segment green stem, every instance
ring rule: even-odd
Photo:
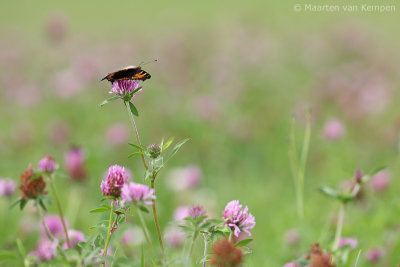
[[[204,234],[204,246],[203,257],[204,255],[203,260],[204,260],[202,266],[205,267],[206,267],[206,263],[205,259],[207,255],[207,250],[208,252],[207,247],[208,244],[206,236]]]
[[[154,219],[157,231],[159,242],[162,249],[163,255],[164,253],[164,248],[163,244],[162,237],[158,220],[157,211],[156,206],[155,199],[153,199],[153,203],[152,207]],[[154,178],[152,178],[151,183],[151,189],[154,189],[155,185],[154,184]]]
[[[192,238],[189,250],[187,257],[186,263],[186,267],[188,267],[190,264],[190,260],[194,245],[196,237],[197,237],[196,233],[194,233],[193,236],[193,238]]]
[[[335,237],[333,245],[333,251],[336,251],[339,247],[343,225],[344,218],[345,212],[345,204],[343,203],[341,203],[338,215],[337,227],[336,230]]]
[[[59,213],[59,217],[60,217],[63,228],[65,235],[68,248],[71,248],[70,240],[69,239],[68,232],[64,218],[63,212],[62,209],[57,192],[54,182],[53,175],[50,175],[49,177],[51,189],[53,193],[55,200]]]
[[[55,241],[55,239],[53,235],[52,235],[45,222],[44,217],[39,206],[37,206],[38,212],[42,222],[42,224],[50,241],[53,242]],[[67,257],[63,249],[61,248],[59,243],[57,243],[57,248],[58,250],[65,260],[67,260]]]
[[[152,251],[154,252],[153,246],[151,241],[150,237],[146,224],[144,220],[141,212],[139,208],[137,206],[137,210],[138,216],[142,225],[143,231],[146,239]]]
[[[112,201],[111,206],[112,207],[110,211],[109,224],[107,235],[106,243],[105,246],[103,254],[103,256],[107,256],[107,253],[110,240],[111,234],[112,225],[113,221],[113,215],[114,205],[114,201]],[[104,261],[101,265],[101,266],[105,266],[105,262]]]
[[[137,128],[134,118],[134,117],[130,109],[129,105],[129,101],[124,101],[126,107],[132,123],[135,133],[138,144],[138,146],[142,147],[139,134]],[[148,170],[148,166],[147,165],[143,154],[141,154],[142,161],[144,166],[146,170]],[[142,152],[144,151],[142,150],[141,150]]]

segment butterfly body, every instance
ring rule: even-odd
[[[106,79],[112,83],[114,83],[114,81],[131,80],[139,80],[144,81],[151,78],[150,74],[143,70],[142,70],[140,66],[129,66],[123,69],[110,73],[101,80],[101,81]]]

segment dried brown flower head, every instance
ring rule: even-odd
[[[21,176],[21,184],[19,188],[20,190],[21,199],[26,200],[30,199],[34,199],[40,195],[48,193],[43,190],[45,190],[46,184],[42,176],[36,177],[31,163],[28,168]]]
[[[310,267],[334,267],[336,266],[332,263],[331,256],[329,253],[324,253],[320,247],[319,243],[316,243],[311,246],[310,253],[309,257],[311,258]]]
[[[242,263],[242,251],[238,248],[233,245],[233,243],[226,239],[223,239],[216,241],[212,249],[213,255],[210,262],[211,264],[212,265],[220,267],[232,267],[237,266]]]

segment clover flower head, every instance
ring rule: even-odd
[[[45,223],[51,234],[57,238],[62,238],[64,235],[62,223],[61,219],[56,215],[48,215],[44,217],[44,219]],[[45,229],[43,225],[41,223],[40,228],[42,236],[47,237],[47,234]]]
[[[48,172],[50,173],[55,171],[56,169],[56,164],[54,160],[50,155],[46,155],[39,161],[38,165],[38,169],[43,172]]]
[[[115,93],[115,94],[120,96],[124,96],[131,93],[140,87],[140,85],[138,81],[130,80],[117,80],[113,82],[111,91],[108,93]]]
[[[211,257],[210,264],[214,266],[231,266],[229,267],[239,266],[243,261],[243,256],[242,258],[243,252],[239,248],[235,247],[233,243],[230,241],[226,239],[223,239],[216,241],[212,248],[212,252],[213,256]]]
[[[141,203],[145,205],[151,205],[153,204],[153,200],[156,199],[155,193],[155,189],[151,189],[147,186],[142,184],[138,184],[133,182],[128,183],[130,184],[125,184],[122,188],[121,193],[121,197],[124,201],[129,202],[137,203]]]
[[[79,231],[71,229],[69,231],[68,229],[68,234],[71,246],[71,247],[75,247],[76,246],[78,242],[85,242],[86,240],[83,233]],[[65,242],[62,247],[64,248],[62,249],[68,249],[68,244]]]
[[[252,214],[248,212],[248,207],[246,206],[243,210],[243,207],[238,200],[233,200],[227,204],[223,213],[223,218],[228,220],[224,223],[233,230],[236,237],[238,237],[240,232],[244,231],[243,232],[251,236],[250,230],[255,226],[255,218]]]
[[[48,261],[54,258],[56,253],[56,249],[58,244],[58,240],[56,239],[53,241],[51,241],[47,239],[42,239],[39,243],[36,250],[32,252],[31,253],[36,256],[42,261]]]
[[[115,198],[119,198],[121,194],[121,190],[124,185],[130,177],[130,176],[129,172],[125,170],[125,168],[118,165],[114,165],[110,167],[109,168],[108,173],[106,179],[102,181],[101,185],[101,189],[103,193],[104,196],[111,196]]]
[[[82,180],[86,178],[86,171],[84,165],[85,155],[83,149],[79,148],[78,146],[67,151],[65,155],[65,163],[68,174],[71,178],[73,180]]]
[[[197,206],[193,206],[189,208],[188,215],[193,218],[195,219],[199,217],[207,215],[206,214],[206,212],[202,206],[196,205]]]
[[[33,168],[34,167],[30,164],[28,168],[21,176],[21,184],[19,188],[20,190],[21,199],[25,200],[38,198],[37,197],[40,195],[46,194],[48,193],[43,190],[45,190],[46,184],[42,176],[36,177]]]
[[[16,187],[16,185],[14,181],[10,179],[0,179],[0,196],[3,196],[10,197],[14,194]]]

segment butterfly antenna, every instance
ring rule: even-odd
[[[143,60],[139,65],[140,67],[147,64],[154,62],[157,62],[158,60],[159,59],[155,59],[147,62],[143,62]]]

